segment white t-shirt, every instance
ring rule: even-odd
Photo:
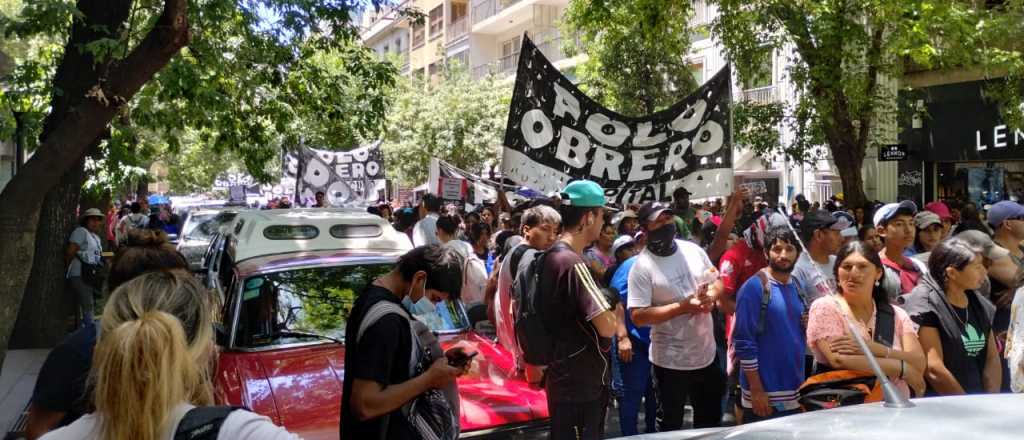
[[[798,260],[793,269],[792,276],[797,279],[797,283],[800,295],[806,300],[806,307],[813,303],[816,299],[828,295],[830,291],[836,292],[837,284],[834,275],[834,268],[836,260],[836,255],[829,255],[827,264],[820,264],[813,260],[807,252],[802,252]]]
[[[629,274],[627,308],[658,306],[676,303],[696,292],[696,278],[713,266],[704,250],[692,242],[676,240],[678,250],[669,257],[656,256],[647,249],[640,253]],[[711,313],[681,315],[651,327],[650,362],[663,368],[688,371],[706,367],[714,361],[716,350]]]
[[[439,217],[438,213],[430,212],[422,219],[415,224],[413,231],[412,239],[414,247],[423,246],[429,244],[442,244],[436,234],[436,222]]]
[[[100,264],[102,260],[102,243],[100,237],[83,227],[79,226],[72,233],[69,239],[69,243],[74,243],[78,245],[79,249],[76,255],[72,260],[68,269],[66,276],[68,278],[81,276],[81,262],[79,258],[90,264]]]
[[[290,433],[284,429],[273,424],[269,418],[244,410],[235,410],[224,421],[217,436],[218,440],[248,439],[253,440],[294,440],[301,438],[296,435]],[[88,440],[99,439],[97,431],[98,426],[98,415],[88,413],[69,425],[43,435],[40,440]],[[192,409],[193,405],[183,403],[176,406],[172,412],[171,417],[172,422],[161,438],[172,440],[178,424],[188,411]]]

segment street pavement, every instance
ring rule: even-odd
[[[0,375],[0,428],[5,435],[12,423],[21,415],[30,399],[39,371],[50,349],[35,349],[33,350],[11,350],[7,352]]]

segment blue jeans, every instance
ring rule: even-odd
[[[623,393],[623,382],[621,370],[622,363],[619,359],[617,347],[618,343],[618,337],[613,334],[610,353],[611,373],[611,396],[617,400],[621,400]]]
[[[623,384],[623,396],[620,401],[620,429],[623,436],[639,434],[637,426],[641,401],[645,398],[645,432],[650,433],[656,432],[656,425],[658,406],[657,396],[655,392],[648,353],[650,347],[634,338],[630,338],[633,345],[633,357],[631,362],[620,362],[620,367]]]

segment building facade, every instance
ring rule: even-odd
[[[568,36],[562,34],[558,23],[570,0],[408,0],[396,8],[416,8],[425,15],[420,24],[401,18],[394,8],[386,8],[377,13],[364,15],[362,36],[365,44],[384,56],[400,57],[405,74],[429,77],[439,73],[445,64],[458,63],[468,68],[478,78],[490,74],[511,78],[515,75],[522,35],[527,34],[555,66],[572,79],[575,67],[586,55],[569,56],[564,50]],[[793,166],[781,158],[762,158],[737,145],[734,155],[735,184],[763,181],[767,192],[763,198],[788,204],[796,194],[805,194],[811,201],[824,201],[842,190],[837,172],[828,157],[827,147],[822,149],[824,159],[813,164]],[[702,83],[727,64],[723,47],[709,35],[708,26],[717,15],[717,8],[703,0],[692,0],[694,13],[692,19],[691,52],[685,56],[698,83]],[[777,50],[761,73],[748,84],[734,83],[734,99],[766,103],[795,99],[793,88],[786,78],[789,54]],[[874,151],[869,151],[863,170],[868,197],[891,201],[896,195],[896,165],[874,161]],[[782,143],[795,135],[779,127]],[[896,141],[894,125],[891,140]]]

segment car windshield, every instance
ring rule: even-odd
[[[242,347],[258,347],[315,341],[343,340],[347,321],[356,297],[369,283],[392,269],[392,263],[377,263],[291,270],[248,277],[242,286],[242,299],[235,344]],[[469,327],[463,306],[458,302],[446,302],[436,305],[423,301],[411,307],[416,317],[437,332],[458,331]]]
[[[238,213],[229,213],[223,212],[221,213],[195,214],[191,215],[185,229],[182,233],[183,238],[191,240],[209,240],[214,234],[218,232],[221,225],[234,219]]]

